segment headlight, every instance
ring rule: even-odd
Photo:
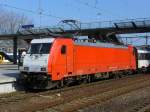
[[[27,71],[29,70],[29,67],[24,67],[24,70]]]
[[[46,71],[46,67],[42,67],[41,70],[42,71]]]

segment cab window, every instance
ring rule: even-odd
[[[52,43],[32,43],[27,53],[30,54],[49,54]]]
[[[61,54],[66,54],[66,45],[62,45],[61,50]]]

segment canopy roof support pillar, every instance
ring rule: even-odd
[[[14,37],[13,40],[13,58],[14,62],[12,63],[17,64],[17,51],[18,45],[17,46],[18,42],[18,41],[17,37]]]

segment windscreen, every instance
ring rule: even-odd
[[[28,54],[49,54],[51,46],[52,43],[32,43],[28,51]]]

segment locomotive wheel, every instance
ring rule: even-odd
[[[48,83],[46,87],[44,88],[46,89],[50,89],[57,88],[59,84],[59,82],[56,82],[48,81]]]
[[[92,74],[93,75],[88,75],[87,78],[87,83],[90,83],[94,81],[95,76]]]
[[[114,74],[113,73],[109,73],[109,78],[112,79],[114,78]]]
[[[59,81],[58,84],[56,88],[58,88],[59,89],[64,87],[64,80],[63,79]]]

